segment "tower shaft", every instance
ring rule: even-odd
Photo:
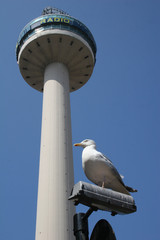
[[[36,234],[36,240],[74,240],[72,223],[75,212],[73,204],[68,200],[74,183],[73,168],[72,145],[71,126],[70,103],[70,98],[69,93],[81,88],[88,81],[92,74],[96,60],[96,44],[92,34],[88,28],[80,21],[61,10],[56,8],[49,7],[44,9],[42,15],[29,22],[22,30],[19,36],[16,46],[16,58],[21,73],[25,81],[33,88],[43,93],[42,131],[41,134],[41,145],[39,169],[39,177],[37,207]]]
[[[45,70],[44,77],[43,109],[42,116],[41,148],[40,155],[39,178],[37,210],[36,235],[36,240],[55,240],[53,239],[62,240],[72,240],[73,238],[72,225],[74,212],[75,212],[73,205],[68,200],[71,190],[74,184],[73,169],[71,126],[70,104],[69,87],[69,73],[67,68],[64,64],[56,62],[58,63],[52,63],[47,66]]]

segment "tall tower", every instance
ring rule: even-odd
[[[19,36],[16,48],[16,52],[17,60],[21,74],[25,80],[30,86],[43,93],[43,104],[42,119],[41,142],[39,172],[38,194],[37,207],[36,234],[36,240],[70,240],[74,239],[73,234],[73,216],[75,212],[74,207],[68,199],[74,183],[71,126],[70,103],[69,93],[78,89],[87,82],[91,75],[95,64],[96,54],[96,45],[93,36],[87,27],[82,23],[61,10],[49,7],[43,10],[42,16],[35,19],[30,22],[24,27]]]

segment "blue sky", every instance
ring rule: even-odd
[[[15,55],[15,47],[20,31],[31,20],[41,15],[43,8],[50,6],[60,8],[81,21],[91,30],[97,44],[97,59],[93,75],[86,85],[71,94],[72,130],[72,137],[73,143],[78,142],[86,138],[94,139],[97,144],[97,148],[110,158],[124,178],[126,184],[138,189],[138,193],[133,194],[138,209],[136,213],[129,215],[112,217],[109,213],[100,211],[93,213],[89,219],[90,234],[97,221],[103,218],[109,221],[113,228],[118,240],[149,239],[159,240],[159,209],[160,195],[159,191],[160,183],[159,173],[160,169],[160,149],[159,145],[160,139],[160,99],[159,95],[160,89],[160,33],[159,29],[160,19],[160,2],[156,0],[85,0],[77,1],[73,0],[35,1],[6,1],[2,2],[0,27],[1,31],[1,54],[0,58],[1,84],[1,90],[0,147],[1,154],[0,165],[0,240],[34,240],[36,219],[36,210],[38,175],[41,126],[42,102],[42,94],[28,86],[20,74]],[[75,183],[81,180],[88,182],[81,167],[81,148],[73,148]],[[86,212],[87,208],[81,205],[77,208],[77,212]]]

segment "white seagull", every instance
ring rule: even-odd
[[[95,141],[88,139],[86,139],[79,143],[74,144],[74,146],[80,146],[84,148],[82,154],[82,166],[86,176],[91,181],[97,185],[102,187],[105,188],[109,188],[115,191],[130,195],[129,191],[130,192],[137,192],[137,190],[127,186],[123,183],[122,178],[110,160],[104,155],[100,152],[96,150],[96,145]]]

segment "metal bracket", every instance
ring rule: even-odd
[[[88,220],[89,216],[94,212],[92,211],[96,211],[99,209],[95,208],[89,208],[87,212],[85,213],[78,213],[74,215],[74,234],[76,238],[76,240],[89,240],[88,224]]]

